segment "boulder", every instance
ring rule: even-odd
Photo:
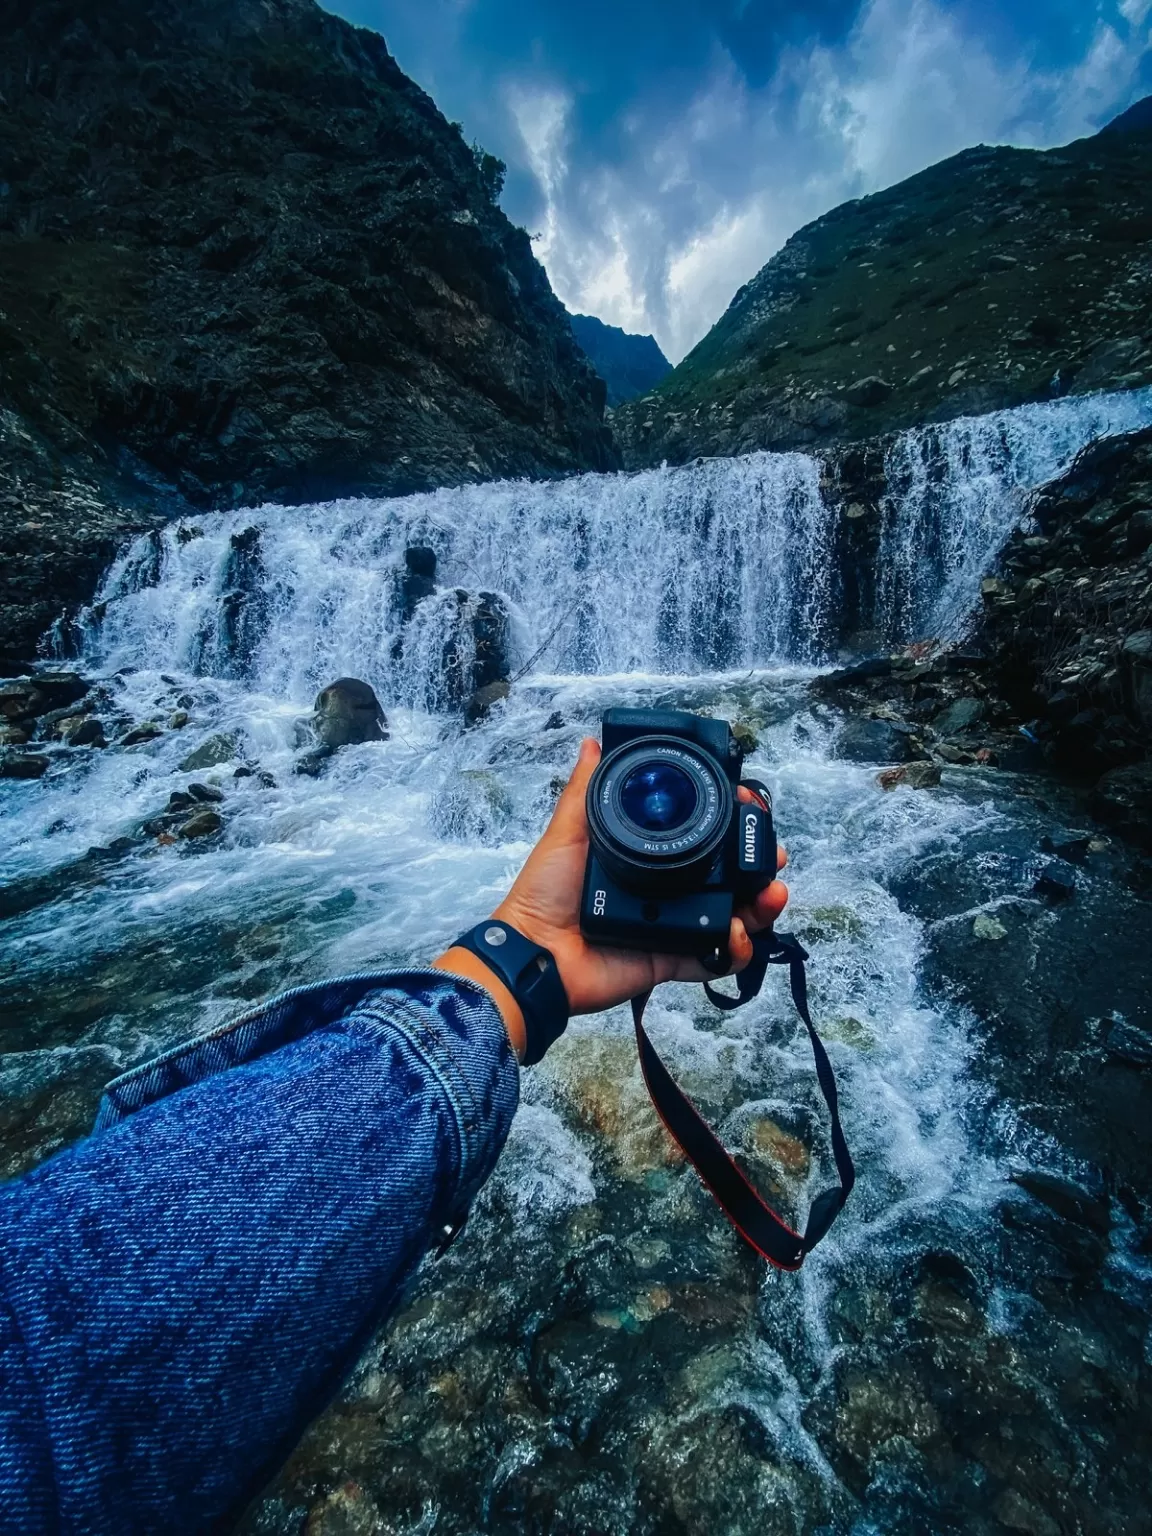
[[[939,765],[924,759],[919,759],[899,766],[884,770],[878,777],[877,782],[886,791],[902,787],[921,789],[940,785],[941,771]]]
[[[1152,763],[1147,761],[1107,771],[1097,782],[1091,798],[1091,809],[1100,820],[1113,826],[1123,835],[1144,847],[1152,848]]]
[[[487,716],[493,706],[508,697],[510,692],[510,685],[507,681],[499,680],[478,689],[471,695],[465,707],[465,725],[469,727],[477,724]]]
[[[11,725],[0,725],[0,748],[25,745],[29,739],[28,733],[19,727]]]
[[[425,544],[407,547],[404,553],[405,572],[400,582],[400,610],[402,622],[406,623],[411,619],[419,603],[434,593],[437,561],[435,550]]]
[[[983,700],[971,697],[964,697],[956,700],[938,715],[934,722],[934,729],[941,735],[951,735],[970,729],[982,721],[986,713],[986,706]]]
[[[103,727],[99,719],[90,715],[72,716],[60,722],[58,729],[60,737],[64,744],[71,747],[86,747],[103,748],[106,744]]]
[[[844,392],[846,398],[853,405],[864,407],[873,407],[882,403],[890,397],[893,392],[893,385],[879,376],[872,375],[855,381],[847,386]]]
[[[158,738],[162,733],[162,728],[154,722],[148,721],[132,728],[118,739],[117,745],[126,748],[145,743]]]
[[[1107,1235],[1111,1226],[1111,1215],[1106,1196],[1094,1194],[1079,1184],[1062,1176],[1038,1170],[1025,1170],[1011,1174],[1011,1181],[1024,1190],[1063,1220],[1085,1226],[1101,1235]]]
[[[0,759],[0,778],[26,780],[40,778],[50,766],[48,758],[37,755],[15,753]]]
[[[181,772],[195,772],[226,763],[235,759],[238,753],[238,741],[233,733],[219,733],[206,739],[182,760],[179,766]]]
[[[8,721],[16,721],[34,718],[45,711],[50,707],[46,697],[32,682],[26,680],[7,683],[0,685],[0,717]]]
[[[387,721],[376,695],[369,684],[353,678],[340,678],[317,694],[311,725],[316,737],[322,746],[333,749],[345,746],[388,739]]]
[[[36,691],[44,698],[43,710],[56,709],[75,704],[89,692],[90,684],[75,672],[39,673],[33,680]]]
[[[223,821],[219,813],[211,809],[200,810],[177,828],[176,835],[180,839],[190,840],[214,835],[222,829]]]
[[[841,730],[836,747],[837,755],[847,761],[869,763],[900,763],[909,761],[915,754],[907,730],[901,730],[896,723],[884,719],[853,718]]]

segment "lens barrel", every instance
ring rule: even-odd
[[[659,735],[636,738],[605,756],[593,775],[586,798],[591,845],[606,870],[628,889],[645,893],[689,887],[711,869],[731,822],[734,794],[726,773],[706,751],[680,738]]]

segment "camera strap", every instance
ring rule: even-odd
[[[769,965],[788,965],[793,1001],[810,1038],[819,1085],[830,1115],[831,1145],[840,1185],[821,1192],[812,1203],[804,1232],[799,1234],[767,1205],[664,1065],[642,1024],[650,991],[635,997],[631,1005],[641,1066],[648,1091],[659,1116],[737,1231],[762,1257],[781,1269],[796,1270],[829,1229],[854,1188],[855,1172],[839,1116],[837,1088],[830,1060],[813,1024],[808,1005],[805,963],[809,955],[794,936],[770,931],[752,936],[753,959],[736,977],[737,996],[724,995],[705,982],[705,990],[712,1004],[726,1011],[742,1006],[760,993]]]

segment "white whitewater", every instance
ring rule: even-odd
[[[526,855],[585,734],[608,704],[676,704],[751,722],[762,743],[749,768],[770,783],[791,857],[792,922],[813,934],[813,1009],[826,1028],[860,1179],[847,1213],[798,1279],[766,1277],[803,1302],[796,1345],[748,1352],[738,1390],[764,1421],[786,1468],[820,1461],[800,1418],[828,1354],[828,1297],[876,1251],[894,1252],[923,1213],[959,1232],[979,1230],[1001,1189],[1003,1149],[978,1145],[967,1120],[979,1098],[966,1073],[973,1044],[962,1012],[927,1002],[918,984],[923,931],[889,891],[909,862],[948,845],[998,813],[952,791],[882,793],[873,768],[837,760],[827,714],[810,709],[805,680],[828,653],[835,592],[832,525],[813,458],[761,454],[677,469],[545,484],[505,483],[403,498],[201,516],[189,541],[168,529],[157,551],[142,540],[112,568],[89,624],[85,666],[105,673],[126,722],[190,712],[192,722],[131,750],[82,753],[33,784],[0,783],[7,879],[38,876],[136,831],[176,790],[203,779],[222,788],[223,833],[202,847],[138,845],[100,878],[6,923],[4,962],[43,997],[113,998],[95,1025],[78,1025],[66,1044],[0,1058],[0,1094],[47,1058],[65,1086],[97,1070],[102,1079],[284,985],[357,969],[424,960],[492,908]],[[890,597],[892,636],[962,627],[978,577],[1020,515],[1022,493],[1061,467],[1092,437],[1152,419],[1152,391],[1048,405],[906,436],[892,460],[908,482],[887,508],[885,557],[900,575]],[[745,1104],[775,1115],[794,1103],[809,1107],[818,1147],[823,1124],[807,1043],[777,975],[749,1009],[704,1020],[700,989],[662,988],[650,1015],[660,1050],[706,1096],[735,1079]],[[571,1111],[586,1064],[575,1049],[526,1076],[526,1104],[497,1177],[528,1237],[559,1230],[564,1212],[606,1197],[590,1144]],[[512,618],[514,661],[533,670],[477,730],[421,708],[456,587],[503,593]],[[344,673],[369,679],[387,704],[391,739],[338,752],[319,780],[294,775],[293,726],[319,686]],[[244,678],[213,676],[203,638],[217,623],[232,535],[259,527],[268,626]],[[434,546],[442,587],[401,630],[394,589],[406,545]],[[237,760],[193,774],[179,768],[189,750],[217,732],[234,736]],[[630,1025],[624,1009],[576,1023],[578,1043],[628,1042]],[[653,1234],[691,1174],[680,1172],[649,1215]],[[818,1155],[807,1193],[830,1177]],[[710,1213],[716,1243],[730,1242],[720,1217]],[[629,1092],[643,1094],[634,1062]]]
[[[513,662],[570,673],[686,672],[829,660],[836,645],[835,511],[821,496],[819,463],[803,454],[757,454],[629,475],[587,475],[560,482],[502,482],[384,500],[363,499],[288,509],[272,506],[201,517],[161,535],[159,553],[142,538],[112,567],[100,595],[102,623],[88,622],[87,657],[108,669],[143,666],[212,673],[211,635],[218,621],[232,536],[257,527],[270,622],[245,675],[259,690],[303,703],[331,677],[350,673],[370,680],[386,704],[421,704],[440,664],[454,588],[502,593],[511,612]],[[1065,468],[1087,442],[1152,422],[1152,389],[1071,398],[904,433],[890,451],[880,555],[878,629],[887,643],[960,635],[977,599],[979,582],[1024,512],[1028,492]],[[427,600],[401,635],[395,589],[406,545],[427,544],[437,552],[441,596]]]
[[[899,435],[888,454],[885,467],[887,483],[879,569],[880,606],[877,627],[891,644],[925,638],[958,638],[975,608],[979,584],[1026,510],[1028,493],[1065,470],[1084,446],[1099,438],[1152,424],[1152,388],[1072,397],[976,417],[963,418]]]

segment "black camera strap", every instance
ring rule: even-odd
[[[809,955],[794,936],[770,931],[752,936],[753,959],[736,977],[737,996],[724,995],[705,982],[705,990],[712,1004],[726,1011],[742,1006],[760,993],[769,965],[789,965],[792,999],[809,1035],[820,1088],[830,1115],[832,1148],[840,1186],[822,1191],[812,1203],[804,1233],[797,1233],[767,1205],[666,1068],[642,1024],[650,991],[631,1000],[640,1062],[648,1091],[659,1116],[737,1231],[761,1256],[781,1269],[796,1270],[829,1229],[854,1188],[855,1172],[839,1116],[837,1088],[830,1060],[813,1024],[808,1005],[805,963]]]

